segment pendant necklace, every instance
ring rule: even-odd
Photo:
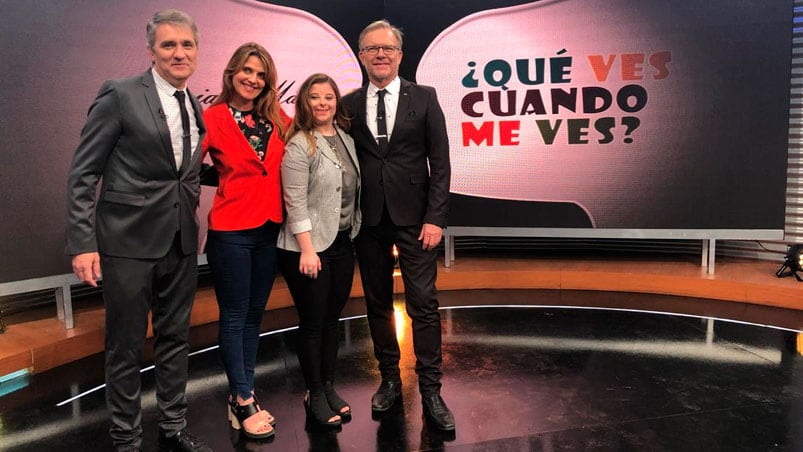
[[[336,134],[332,136],[323,135],[328,145],[335,155],[337,159],[335,167],[344,171],[346,170],[343,167],[342,161],[340,155],[338,151],[337,146],[338,135]]]

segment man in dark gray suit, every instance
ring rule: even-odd
[[[105,82],[90,108],[68,179],[67,254],[72,255],[73,270],[79,279],[95,287],[102,271],[106,321],[106,365],[107,404],[111,414],[111,437],[117,450],[141,450],[142,438],[139,368],[147,329],[149,310],[152,314],[160,450],[210,450],[187,431],[185,418],[189,320],[197,284],[197,257],[200,148],[204,133],[200,104],[185,87],[195,69],[199,34],[192,18],[181,11],[167,10],[156,13],[147,25],[147,50],[153,66],[140,76]],[[98,181],[102,186],[96,196]]]
[[[342,99],[352,118],[351,134],[354,138],[362,173],[362,187],[360,206],[363,216],[363,225],[355,243],[366,301],[369,324],[382,381],[372,400],[373,412],[383,412],[392,407],[401,392],[399,361],[400,351],[396,338],[392,296],[394,259],[391,252],[393,244],[397,246],[404,285],[406,309],[411,318],[416,365],[424,413],[438,428],[448,431],[455,430],[454,418],[440,395],[442,370],[441,329],[436,288],[437,268],[436,248],[442,237],[442,229],[446,223],[450,178],[449,146],[444,117],[433,88],[410,83],[397,75],[402,57],[402,32],[382,19],[368,25],[359,36],[359,57],[368,74],[369,84]]]

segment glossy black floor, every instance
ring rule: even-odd
[[[432,430],[422,419],[408,321],[401,322],[403,402],[382,417],[372,418],[368,401],[378,382],[366,320],[360,315],[361,303],[353,302],[346,314],[356,316],[343,321],[338,378],[339,393],[353,405],[354,419],[336,433],[306,427],[302,403],[303,385],[294,350],[296,331],[289,329],[264,335],[260,347],[257,388],[264,404],[278,419],[276,438],[265,442],[241,440],[226,422],[226,387],[217,350],[201,347],[214,342],[215,325],[192,330],[196,352],[191,358],[188,419],[191,430],[217,450],[308,451],[407,451],[430,450],[483,451],[803,451],[803,359],[796,350],[797,332],[699,317],[583,307],[507,306],[503,304],[556,305],[555,293],[543,291],[492,291],[474,292],[443,293],[443,321],[444,343],[444,397],[457,417],[456,435],[450,437]],[[12,451],[101,451],[111,449],[102,388],[94,391],[102,382],[102,357],[94,356],[57,369],[0,385],[7,392],[11,383],[24,386],[0,398],[0,449]],[[143,372],[145,443],[147,450],[156,449],[156,428],[152,371]],[[641,297],[632,304],[648,305],[641,295],[584,293],[574,297],[591,306],[595,297],[617,304],[617,297]],[[273,330],[294,323],[292,311],[266,313],[266,326]],[[706,300],[679,300],[679,304],[713,304]],[[492,299],[490,306],[459,307]],[[774,310],[776,318],[785,318],[782,311]]]

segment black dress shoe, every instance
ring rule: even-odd
[[[401,392],[402,390],[400,381],[388,380],[383,380],[380,385],[376,393],[372,396],[371,405],[372,410],[376,412],[384,412],[391,408],[394,404],[397,398],[401,396]]]
[[[160,430],[159,435],[159,452],[212,452],[212,449],[201,440],[193,435],[187,430],[187,429],[183,429],[171,436],[168,436],[164,431]]]
[[[426,418],[437,428],[444,431],[455,431],[455,423],[453,414],[446,405],[444,401],[439,394],[432,394],[430,395],[422,395],[423,412]]]

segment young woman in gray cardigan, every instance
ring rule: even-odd
[[[360,171],[353,141],[347,133],[349,122],[340,104],[340,94],[335,81],[325,74],[312,74],[301,86],[297,95],[296,113],[292,127],[288,133],[281,171],[284,199],[287,215],[278,237],[279,265],[289,289],[299,316],[298,357],[308,391],[304,403],[312,420],[321,425],[336,427],[351,416],[351,407],[340,398],[334,388],[334,380],[339,338],[338,325],[339,317],[351,291],[355,262],[352,241],[360,229],[359,193],[360,189]]]

